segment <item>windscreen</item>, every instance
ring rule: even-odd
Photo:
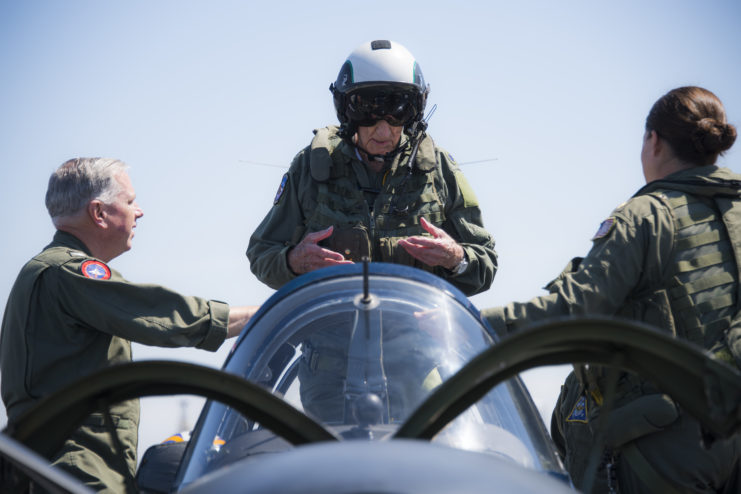
[[[494,342],[477,314],[464,298],[422,282],[398,277],[371,276],[365,290],[362,275],[322,280],[287,293],[253,322],[225,366],[225,370],[260,384],[346,439],[359,440],[385,440],[390,436],[434,389]],[[531,468],[555,471],[554,459],[543,438],[544,430],[530,399],[518,379],[498,386],[439,433],[432,441],[459,448],[489,453]],[[196,428],[180,478],[186,484],[210,471],[254,455],[280,452],[291,446],[261,426],[228,407],[217,403],[208,403]]]

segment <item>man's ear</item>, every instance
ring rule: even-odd
[[[107,228],[107,223],[105,210],[104,205],[101,200],[91,200],[88,204],[87,209],[88,214],[95,225],[103,228]]]

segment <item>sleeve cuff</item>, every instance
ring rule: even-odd
[[[507,331],[507,326],[505,320],[504,311],[504,307],[495,307],[493,308],[483,309],[481,312],[482,317],[484,318],[494,331],[500,338],[506,335]]]
[[[291,279],[300,276],[292,270],[288,261],[288,254],[290,253],[291,249],[295,247],[296,246],[290,245],[292,246],[287,246],[283,251],[283,258],[285,261],[285,269],[291,278],[288,279]]]
[[[226,339],[229,319],[229,305],[223,302],[211,300],[209,301],[211,322],[206,335],[203,341],[198,347],[205,350],[212,351],[216,351]]]

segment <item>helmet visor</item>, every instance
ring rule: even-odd
[[[411,124],[418,113],[417,106],[417,95],[411,91],[396,91],[380,90],[376,88],[369,88],[354,91],[348,95],[348,103],[346,109],[347,118],[360,126],[371,126],[383,119],[393,126],[405,126]]]

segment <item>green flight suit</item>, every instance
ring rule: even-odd
[[[183,296],[160,286],[130,283],[117,272],[91,256],[82,242],[68,233],[57,231],[52,242],[22,268],[8,299],[0,337],[0,369],[2,373],[1,389],[10,425],[38,400],[81,378],[106,367],[131,360],[131,341],[149,345],[172,347],[193,346],[211,351],[216,351],[227,336],[229,309],[225,303]],[[115,493],[128,492],[125,482],[134,482],[139,415],[138,399],[111,405],[110,413],[126,454],[125,462],[116,454],[101,414],[92,414],[65,444],[53,461],[97,491]]]
[[[482,315],[500,333],[514,331],[545,318],[568,315],[612,315],[645,322],[692,342],[733,364],[733,348],[728,342],[731,321],[739,310],[739,266],[736,260],[741,260],[741,176],[715,166],[704,166],[678,172],[644,186],[628,201],[617,208],[599,228],[587,257],[571,266],[548,286],[550,293],[530,301],[482,311]],[[607,491],[608,464],[617,461],[616,478],[621,492],[722,492],[739,492],[739,437],[717,442],[707,451],[699,445],[699,425],[652,385],[631,374],[620,373],[616,401],[606,433],[609,458],[601,463],[593,492]],[[607,373],[606,369],[578,366],[565,383],[555,409],[551,433],[560,447],[575,484],[580,488],[594,441]]]
[[[250,238],[247,254],[253,274],[275,290],[297,276],[288,267],[287,252],[300,242],[306,234],[334,226],[333,236],[319,244],[357,261],[365,254],[373,261],[404,264],[428,270],[445,279],[470,296],[490,288],[497,268],[493,237],[483,228],[481,213],[475,195],[451,155],[435,145],[429,137],[424,137],[420,144],[414,171],[410,172],[409,165],[410,152],[409,146],[397,156],[385,172],[375,174],[361,161],[356,148],[338,137],[336,126],[316,130],[312,143],[297,154],[276,195],[273,207]],[[417,261],[397,245],[399,239],[415,235],[430,235],[419,225],[421,216],[443,229],[462,246],[470,263],[461,275],[439,266],[432,268]]]

